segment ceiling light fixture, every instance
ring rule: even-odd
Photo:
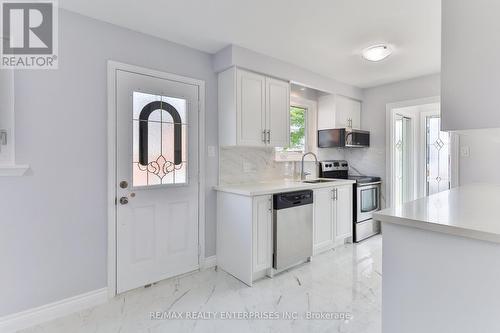
[[[377,44],[379,45],[374,45],[367,48],[363,50],[362,54],[364,59],[374,62],[380,61],[386,58],[391,55],[392,51],[392,50],[388,45],[384,44]]]

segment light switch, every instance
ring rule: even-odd
[[[207,150],[208,157],[212,157],[212,158],[216,156],[216,147],[214,146],[209,146],[208,145]]]
[[[470,155],[470,147],[468,146],[461,146],[460,149],[460,156],[463,157],[469,157]]]

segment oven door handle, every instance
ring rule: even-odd
[[[376,181],[378,182],[365,183],[357,184],[357,187],[363,187],[368,186],[377,185],[381,184],[381,181]]]

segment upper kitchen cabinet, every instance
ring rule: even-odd
[[[268,131],[268,145],[275,147],[285,147],[289,146],[290,130],[290,84],[287,82],[271,78],[266,78],[266,127]]]
[[[498,15],[500,11],[500,1],[482,0],[442,0],[442,50],[441,73],[441,113],[443,130],[457,130],[500,127],[500,99],[498,92],[500,85],[500,40],[497,33],[500,29],[500,21]]]
[[[335,128],[335,96],[330,94],[326,95],[318,97],[317,126],[318,130],[329,129]]]
[[[360,129],[361,125],[361,103],[360,101],[345,97],[340,95],[336,95],[336,99],[335,124],[336,128],[349,128]]]
[[[351,127],[359,130],[361,126],[361,103],[360,101],[339,95],[324,95],[319,98],[318,103],[318,130],[337,128],[346,128]]]
[[[290,83],[233,67],[219,74],[218,82],[219,86],[219,144],[225,146],[241,145],[246,146],[256,146],[287,147],[289,142]]]

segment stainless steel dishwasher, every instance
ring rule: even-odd
[[[313,238],[312,232],[313,226],[313,190],[305,190],[301,191],[275,194],[273,197],[273,263],[273,268],[279,272],[292,266],[309,260],[312,255],[313,250],[313,246],[312,242]]]

